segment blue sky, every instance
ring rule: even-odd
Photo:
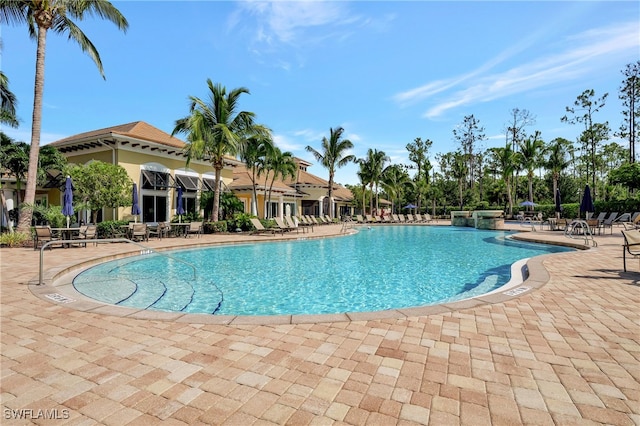
[[[484,128],[487,139],[481,147],[504,146],[504,133],[512,108],[527,109],[537,120],[527,131],[540,130],[545,141],[561,136],[574,141],[583,128],[559,121],[583,90],[594,89],[597,97],[609,92],[607,104],[595,117],[597,122],[607,121],[617,130],[622,120],[618,91],[626,64],[640,60],[640,3],[635,1],[529,2],[342,1],[248,2],[214,1],[113,1],[131,24],[125,35],[108,22],[86,20],[78,23],[100,52],[107,80],[103,80],[91,59],[64,36],[48,34],[41,144],[83,132],[140,120],[171,133],[176,120],[188,114],[188,95],[207,97],[206,78],[230,88],[247,87],[252,94],[241,96],[240,109],[256,112],[258,122],[271,127],[277,146],[311,162],[316,162],[304,148],[309,144],[319,150],[322,137],[329,135],[329,128],[342,126],[356,157],[364,157],[370,147],[386,152],[395,163],[408,163],[406,145],[418,137],[434,141],[430,157],[457,149],[452,130],[472,113]],[[36,46],[24,27],[2,25],[2,67],[19,102],[20,129],[1,129],[14,139],[30,142],[30,135]],[[335,181],[345,184],[358,184],[355,164],[338,170]],[[308,171],[328,179],[327,170],[316,164]]]

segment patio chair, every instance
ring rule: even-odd
[[[85,240],[85,242],[81,243],[86,249],[87,243],[86,245],[86,240],[91,240],[97,238],[97,225],[84,225],[80,227],[79,233],[75,239],[80,240]],[[96,244],[94,241],[94,247]]]
[[[149,231],[148,227],[146,223],[134,223],[131,227],[131,239],[135,241],[148,241],[149,235]]]
[[[149,237],[154,236],[159,238],[157,239],[167,238],[169,235],[170,228],[171,228],[169,223],[167,222],[158,222],[157,225],[153,226],[149,226]]]
[[[623,267],[625,272],[627,271],[626,264],[626,257],[627,253],[634,257],[640,256],[640,231],[636,230],[623,230],[622,232],[624,240],[623,251]]]
[[[262,224],[259,219],[255,218],[251,218],[250,220],[255,230],[251,231],[251,234],[260,234],[269,233],[273,235],[275,235],[275,230],[271,228],[265,228]]]
[[[189,237],[189,235],[194,234],[196,234],[198,239],[203,233],[203,222],[190,222],[185,232],[185,237]]]
[[[60,240],[60,238],[55,237],[53,234],[50,226],[35,226],[34,229],[33,239],[34,241],[34,250],[38,250],[37,249],[39,245],[43,245],[48,242]],[[51,245],[49,245],[49,249],[52,249]]]

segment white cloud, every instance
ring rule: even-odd
[[[432,106],[424,113],[424,117],[431,119],[437,118],[447,111],[461,106],[490,101],[508,96],[574,80],[584,75],[595,72],[605,64],[617,62],[615,58],[623,58],[631,52],[637,52],[640,47],[640,40],[637,22],[632,22],[594,29],[570,36],[549,47],[561,49],[560,53],[549,53],[545,56],[533,57],[528,62],[497,73],[487,74],[487,71],[503,61],[515,52],[521,51],[523,47],[530,44],[533,38],[502,53],[477,69],[456,78],[434,81],[413,89],[395,95],[394,100],[400,104],[427,100],[437,94],[447,93],[442,100]],[[461,86],[457,91],[450,92],[450,88]]]
[[[233,14],[228,22],[231,27],[237,25],[241,20],[239,15],[245,12],[255,17],[256,23],[255,38],[257,42],[273,45],[277,43],[294,44],[299,44],[299,38],[305,34],[305,30],[315,27],[336,27],[351,23],[358,19],[350,16],[344,3],[335,1],[274,1],[270,2],[256,1],[242,1],[238,3],[240,11]]]

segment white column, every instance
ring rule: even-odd
[[[283,196],[281,193],[278,198],[278,215],[280,219],[283,219],[284,215],[284,203]]]

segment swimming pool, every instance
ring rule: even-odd
[[[76,276],[72,284],[81,294],[106,303],[155,310],[228,315],[322,314],[373,311],[429,305],[459,300],[489,292],[509,282],[511,265],[518,260],[542,254],[568,251],[573,249],[511,240],[501,231],[482,231],[470,228],[418,226],[385,226],[361,229],[357,234],[345,237],[260,243],[192,249],[160,253],[150,252],[142,255],[105,263],[89,269]]]

